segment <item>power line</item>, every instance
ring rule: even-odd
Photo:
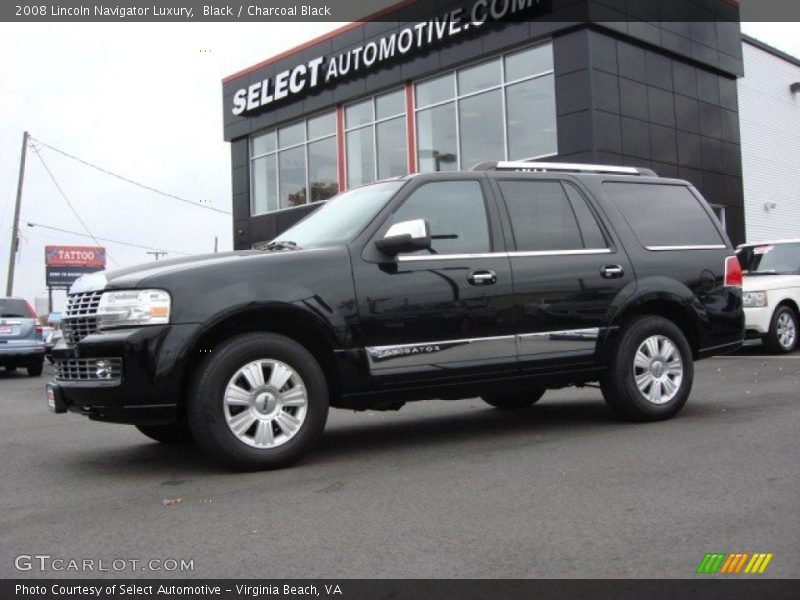
[[[161,252],[174,254],[189,255],[189,253],[159,248],[111,239],[107,238],[90,236],[82,233],[28,221],[27,224],[30,227],[38,227],[51,230],[83,237],[90,237],[95,240],[99,240],[146,250],[151,250]]]
[[[37,156],[51,179],[61,195],[75,216],[81,224],[86,232],[95,242],[99,246],[100,244],[98,240],[91,232],[86,224],[80,216],[77,211],[69,200],[47,165],[37,147],[33,147],[34,152]],[[119,263],[108,253],[106,253],[108,258],[116,265],[119,266]]]
[[[32,138],[38,144],[87,166],[128,183],[160,195],[166,197],[197,207],[223,214],[230,215],[233,213],[228,211],[186,199],[176,195],[130,179],[66,152],[48,144],[36,138]]]

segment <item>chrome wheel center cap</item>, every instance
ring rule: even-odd
[[[260,413],[266,415],[273,413],[276,409],[277,399],[273,393],[268,391],[263,391],[255,395],[254,402],[254,408]]]
[[[665,364],[660,360],[654,360],[651,365],[651,373],[653,377],[658,378],[663,377],[665,370]]]

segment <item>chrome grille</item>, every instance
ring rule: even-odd
[[[63,336],[67,344],[71,345],[75,345],[88,335],[97,331],[97,320],[94,316],[89,318],[65,319],[62,323],[62,330]]]
[[[72,294],[68,296],[65,312],[65,318],[88,316],[96,314],[103,291],[76,294]]]
[[[64,338],[67,344],[74,345],[80,342],[83,338],[97,330],[97,321],[96,314],[103,291],[96,291],[69,295],[62,324],[62,330]]]
[[[120,382],[122,371],[122,360],[118,358],[98,358],[96,359],[56,359],[54,363],[55,380],[62,381]],[[97,369],[101,370],[99,375]]]

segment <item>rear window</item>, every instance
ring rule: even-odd
[[[611,182],[605,182],[604,187],[644,247],[662,246],[679,246],[720,245],[725,243],[708,214],[699,201],[686,186],[676,185]]]
[[[20,299],[15,299],[0,299],[0,318],[32,318],[27,302]]]

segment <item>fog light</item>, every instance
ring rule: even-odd
[[[112,379],[112,367],[110,362],[103,360],[98,360],[95,365],[96,371],[95,371],[97,379]]]

